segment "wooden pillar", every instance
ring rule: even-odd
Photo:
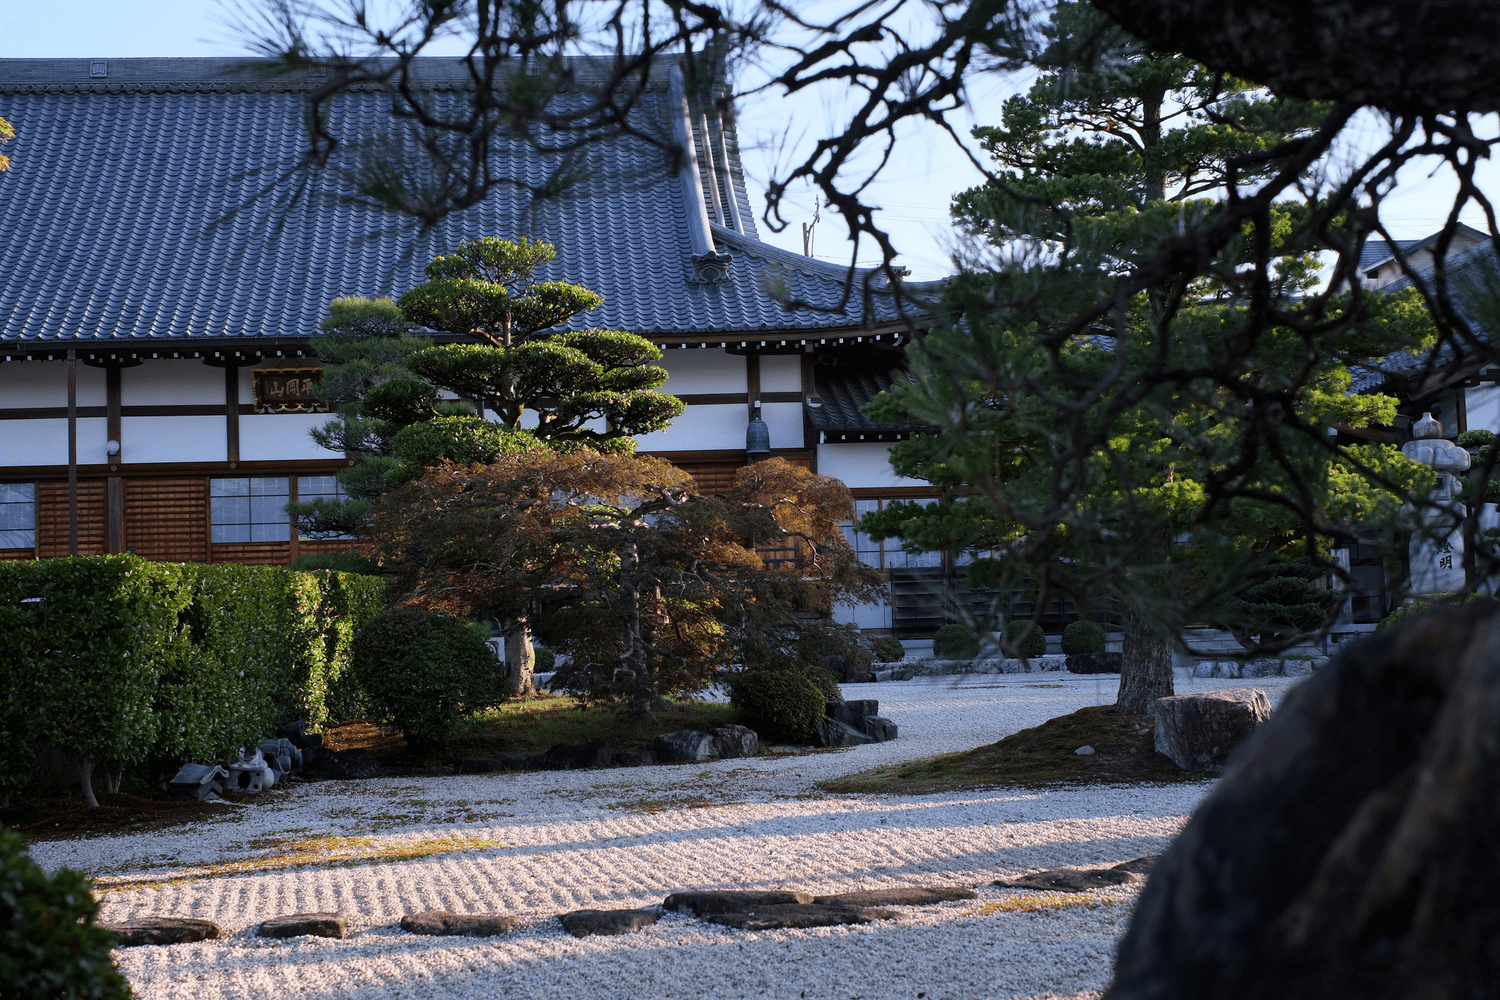
[[[76,351],[70,348],[67,353],[68,497],[69,533],[69,556],[78,556],[77,465],[77,364]]]
[[[124,444],[121,431],[122,391],[122,367],[116,363],[106,367],[106,399],[107,439],[118,450],[107,454],[106,459],[112,472],[117,472],[124,459]],[[123,480],[118,475],[107,478],[106,501],[106,551],[111,554],[120,554],[125,551],[124,532],[124,517]]]
[[[822,405],[817,396],[815,380],[815,369],[816,355],[810,351],[806,351],[800,356],[801,370],[801,387],[803,399],[803,434],[804,448],[809,452],[810,458],[809,472],[817,473],[818,469],[817,457],[818,453],[819,433],[812,419],[809,400]]]
[[[755,353],[748,353],[745,357],[746,365],[747,389],[747,421],[753,412],[755,406],[759,400],[761,392],[760,365],[760,356]]]
[[[227,459],[233,468],[240,460],[239,384],[238,375],[239,368],[231,362],[225,365],[226,419]]]

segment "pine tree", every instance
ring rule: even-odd
[[[1322,117],[1317,106],[1277,100],[1181,58],[1136,48],[1130,62],[1089,72],[1047,73],[1004,107],[1001,125],[975,130],[1006,180],[955,197],[954,216],[982,245],[943,302],[947,322],[910,350],[916,381],[887,393],[866,411],[876,420],[936,426],[938,430],[892,447],[895,470],[950,489],[954,502],[926,507],[897,503],[865,519],[861,527],[876,537],[901,537],[912,549],[979,552],[968,582],[1045,601],[1061,592],[1089,605],[1108,597],[1123,605],[1126,644],[1118,710],[1138,714],[1172,689],[1170,636],[1193,623],[1233,625],[1257,572],[1290,554],[1326,573],[1332,531],[1310,529],[1299,509],[1316,509],[1326,525],[1349,525],[1397,511],[1395,488],[1420,478],[1392,448],[1336,448],[1328,433],[1392,421],[1396,401],[1379,395],[1352,396],[1347,363],[1422,343],[1431,325],[1415,296],[1363,296],[1357,318],[1348,299],[1333,304],[1320,336],[1273,327],[1250,346],[1250,361],[1227,380],[1214,368],[1217,359],[1243,350],[1237,321],[1247,307],[1234,288],[1243,261],[1259,253],[1274,257],[1272,295],[1296,295],[1316,283],[1316,245],[1240,246],[1192,283],[1166,279],[1088,327],[1069,325],[1082,308],[1108,295],[1114,277],[1153,257],[1190,217],[1195,224],[1214,212],[1232,158],[1241,185],[1256,179],[1243,158],[1307,130]],[[1063,3],[1049,27],[1058,62],[1085,39],[1115,30],[1085,4]],[[1386,475],[1389,491],[1353,472],[1362,465]],[[1285,642],[1287,630],[1266,628],[1252,642]]]
[[[339,476],[348,499],[288,505],[303,531],[316,536],[368,531],[369,503],[442,463],[485,464],[521,452],[587,448],[629,455],[635,450],[633,436],[662,428],[684,411],[680,399],[656,390],[668,379],[657,347],[637,334],[607,330],[555,331],[555,327],[603,303],[599,294],[567,282],[538,280],[537,270],[555,258],[555,246],[523,237],[515,241],[491,238],[467,241],[426,267],[426,281],[403,294],[399,300],[335,299],[316,345],[327,365],[318,389],[340,417],[313,434],[321,445],[348,453],[357,463]],[[502,624],[514,693],[530,690],[533,659],[527,618],[519,611]],[[479,343],[434,343],[409,331],[416,325]]]

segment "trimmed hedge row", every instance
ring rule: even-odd
[[[37,742],[45,741],[76,756],[90,768],[95,761],[118,770],[153,758],[215,760],[300,716],[315,724],[359,709],[348,675],[354,632],[384,608],[384,582],[372,577],[333,572],[297,573],[279,567],[156,563],[129,555],[0,563],[0,787],[0,795],[27,783]]]

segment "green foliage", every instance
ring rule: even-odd
[[[375,576],[381,575],[381,569],[375,560],[352,551],[304,555],[290,563],[286,568],[292,571],[305,571],[327,570],[336,572]]]
[[[4,769],[0,793],[19,791],[29,771],[25,744],[42,738],[85,759],[122,769],[152,758],[219,760],[235,747],[264,737],[292,718],[303,717],[315,725],[327,720],[330,694],[347,674],[353,629],[384,607],[384,584],[380,579],[341,573],[295,573],[278,567],[155,563],[127,555],[0,563],[0,683],[9,697],[0,715],[8,739],[0,749]]]
[[[374,714],[401,730],[410,746],[438,745],[455,735],[462,718],[503,701],[503,666],[498,663],[482,632],[471,624],[418,608],[398,607],[382,613],[361,630],[355,640],[355,667]]]
[[[404,465],[398,472],[385,474],[386,483],[393,485],[420,476],[422,468],[434,466],[446,461],[461,464],[488,464],[500,456],[543,447],[529,431],[518,430],[477,417],[437,417],[404,427],[393,437],[392,455]]]
[[[1014,645],[1020,642],[1022,634],[1029,628],[1030,632],[1021,651],[1027,658],[1042,656],[1046,650],[1046,637],[1039,623],[1014,619],[1006,624],[1004,634],[1007,644]]]
[[[881,662],[896,662],[906,658],[905,648],[898,638],[892,636],[878,636],[872,640],[871,645],[872,651],[876,659]]]
[[[541,645],[533,645],[534,671],[538,673],[546,673],[554,670],[556,663],[556,654],[551,650]]]
[[[98,908],[88,878],[66,867],[48,876],[27,854],[25,840],[9,830],[0,827],[0,982],[5,996],[43,1000],[128,1000],[132,992],[110,958],[115,937],[95,924]]]
[[[831,699],[805,671],[789,661],[779,664],[747,669],[732,675],[730,682],[730,702],[741,714],[747,726],[755,730],[762,738],[801,743],[812,741],[818,722],[826,715],[826,702]]]
[[[949,660],[968,660],[977,657],[980,651],[980,639],[971,627],[956,623],[950,623],[940,627],[934,634],[932,650],[935,658]]]
[[[1066,654],[1103,654],[1106,650],[1106,631],[1099,623],[1080,619],[1065,626],[1061,636],[1061,651]]]
[[[1402,605],[1380,620],[1375,631],[1381,631],[1394,627],[1406,619],[1439,607],[1461,607],[1479,601],[1491,601],[1495,599],[1473,592],[1459,595],[1433,595],[1432,599],[1413,599]]]
[[[973,554],[969,580],[1017,597],[1118,598],[1137,639],[1206,622],[1243,631],[1251,604],[1237,598],[1278,552],[1311,564],[1326,563],[1329,539],[1368,521],[1397,518],[1405,489],[1419,486],[1426,474],[1389,445],[1343,445],[1343,433],[1394,420],[1394,397],[1353,392],[1349,365],[1432,344],[1432,320],[1415,290],[1329,297],[1296,327],[1255,319],[1241,276],[1257,253],[1267,258],[1272,301],[1301,302],[1317,280],[1317,246],[1291,241],[1301,207],[1274,205],[1263,222],[1270,244],[1235,240],[1199,278],[1164,272],[1158,281],[1135,271],[1172,240],[1223,211],[1218,197],[1232,168],[1237,185],[1252,187],[1285,162],[1259,153],[1304,135],[1324,116],[1321,107],[1280,99],[1170,53],[1121,44],[1122,60],[1042,73],[1028,91],[1005,102],[1000,124],[976,130],[1003,179],[955,196],[954,217],[973,239],[975,266],[947,284],[934,328],[907,352],[913,381],[899,383],[865,407],[866,416],[882,422],[936,428],[891,446],[895,472],[953,490],[951,503],[892,503],[860,520],[860,530],[912,550]],[[1049,52],[1066,53],[1119,31],[1084,3],[1062,2],[1044,28]],[[1165,651],[1156,639],[1130,647]],[[1279,626],[1261,632],[1291,639]]]
[[[1344,593],[1315,585],[1327,575],[1325,570],[1289,559],[1277,559],[1253,576],[1250,584],[1233,598],[1228,618],[1237,624],[1237,632],[1241,637],[1254,636],[1263,644],[1276,640],[1285,640],[1320,629],[1345,598]]]

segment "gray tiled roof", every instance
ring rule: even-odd
[[[899,434],[926,429],[916,425],[879,424],[868,419],[860,410],[878,394],[896,383],[911,381],[911,377],[905,370],[887,365],[864,365],[841,363],[835,365],[818,364],[814,371],[814,384],[821,406],[807,410],[817,430],[841,434],[856,433]]]
[[[1437,354],[1402,352],[1390,355],[1376,364],[1351,366],[1352,391],[1362,392],[1391,389],[1392,384],[1425,376],[1429,372],[1435,373],[1452,365],[1456,358],[1453,347],[1445,344],[1439,348]],[[1487,241],[1448,258],[1446,270],[1456,309],[1466,318],[1479,337],[1489,341],[1494,333],[1478,323],[1464,302],[1471,284],[1482,288],[1486,272],[1494,272],[1497,265],[1497,254],[1493,241]],[[1384,292],[1396,292],[1410,286],[1412,281],[1404,276],[1383,287]],[[1430,278],[1434,269],[1430,267],[1419,273]]]
[[[425,262],[465,237],[528,235],[557,244],[560,253],[542,277],[578,282],[603,294],[605,306],[576,320],[575,325],[628,329],[654,336],[848,330],[861,326],[858,299],[845,314],[785,310],[772,291],[783,285],[810,301],[833,304],[841,297],[844,268],[784,253],[757,241],[741,172],[733,185],[748,233],[715,228],[715,240],[734,257],[730,284],[694,284],[682,184],[667,172],[665,154],[635,139],[593,147],[567,168],[579,180],[559,197],[537,202],[502,191],[424,234],[400,227],[391,216],[350,203],[335,171],[285,176],[305,146],[300,120],[302,81],[267,79],[250,60],[110,60],[106,79],[90,79],[87,60],[0,60],[0,111],[16,128],[11,171],[0,176],[0,342],[121,344],[226,338],[300,338],[314,331],[334,296],[395,294],[419,282]],[[346,142],[398,141],[378,92],[343,97],[332,124]],[[501,147],[499,167],[540,187],[560,165],[517,141]],[[670,136],[665,89],[642,97],[639,126]],[[427,68],[443,90],[455,91],[461,79],[453,61],[433,60]],[[888,297],[880,298],[872,322],[896,320]],[[739,161],[731,132],[730,158]]]

